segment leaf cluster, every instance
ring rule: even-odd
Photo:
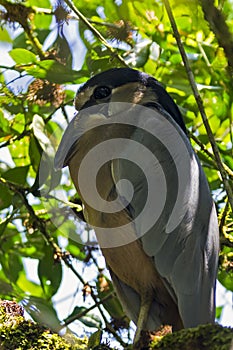
[[[111,281],[102,275],[96,258],[99,254],[89,228],[75,217],[81,215],[79,198],[74,198],[74,190],[68,178],[53,169],[53,157],[63,131],[71,117],[76,87],[91,76],[108,68],[128,66],[147,72],[160,81],[175,100],[182,112],[192,144],[202,163],[215,201],[219,216],[221,249],[220,258],[219,280],[229,290],[233,291],[233,242],[231,197],[223,183],[219,170],[219,163],[212,151],[210,139],[187,77],[187,67],[182,60],[163,0],[152,1],[76,0],[72,3],[68,0],[54,2],[47,0],[8,1],[0,0],[1,10],[0,40],[2,46],[7,44],[9,48],[9,60],[0,63],[0,146],[2,158],[0,165],[0,297],[14,297],[19,301],[23,301],[28,312],[35,319],[49,324],[52,329],[59,329],[61,325],[53,300],[60,287],[65,269],[71,269],[81,285],[80,290],[85,297],[93,300],[93,307],[99,309],[100,317],[96,317],[89,307],[79,306],[71,312],[67,312],[65,324],[77,319],[88,327],[105,328],[116,337],[123,346],[120,330],[129,328],[129,323],[112,289]],[[232,188],[233,168],[232,146],[233,142],[232,127],[233,102],[232,69],[226,48],[222,43],[221,29],[216,35],[213,15],[218,13],[228,29],[227,35],[232,38],[233,13],[230,0],[209,2],[216,10],[206,15],[206,9],[202,1],[169,0],[182,43],[195,79],[220,157],[229,187]],[[96,277],[86,283],[74,265],[76,261],[85,268],[93,264],[96,270]],[[37,262],[37,282],[30,280],[25,269],[25,259],[32,259]],[[12,28],[17,29],[16,34],[12,35]]]

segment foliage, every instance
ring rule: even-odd
[[[32,350],[42,349],[83,350],[89,349],[100,350],[109,350],[114,349],[106,344],[100,344],[101,338],[101,331],[94,333],[87,341],[87,338],[81,339],[76,337],[71,334],[66,335],[65,339],[48,329],[40,325],[30,321],[26,321],[23,316],[23,308],[19,306],[16,302],[8,301],[0,301],[0,343],[1,349],[15,350],[16,346],[18,350],[26,350],[30,348]],[[186,329],[179,331],[174,334],[168,334],[165,336],[155,336],[155,338],[151,343],[151,349],[197,350],[201,349],[208,350],[228,350],[232,343],[233,329],[216,325],[209,325],[201,325],[198,327],[190,329]]]
[[[76,338],[72,335],[68,336],[66,340],[57,334],[50,331],[49,329],[30,321],[26,321],[23,316],[23,309],[19,310],[20,307],[15,302],[1,301],[0,306],[0,345],[1,349],[13,350],[17,348],[19,350],[25,350],[29,349],[34,350],[42,349],[73,350],[83,350],[87,349],[87,339],[84,340]]]
[[[192,93],[192,87],[187,77],[187,65],[183,63],[164,4],[169,1],[156,0],[136,1],[124,0],[120,1],[76,0],[72,3],[68,0],[54,2],[47,0],[8,1],[0,0],[1,18],[0,40],[9,47],[9,59],[0,65],[0,146],[4,153],[0,167],[0,207],[2,211],[0,227],[0,297],[5,298],[15,297],[17,301],[23,301],[32,317],[50,325],[54,329],[59,329],[61,321],[57,315],[53,300],[61,284],[65,266],[73,271],[74,275],[82,284],[83,292],[99,308],[100,320],[86,307],[78,307],[66,317],[66,326],[76,319],[91,327],[107,329],[124,345],[119,333],[122,328],[128,329],[129,324],[107,278],[101,283],[98,274],[97,247],[85,245],[90,230],[71,215],[73,211],[80,210],[79,201],[73,198],[73,187],[68,179],[53,170],[53,158],[64,128],[68,122],[77,85],[85,81],[92,75],[108,68],[128,65],[149,73],[164,84],[181,109],[194,147],[202,163],[210,185],[219,215],[221,248],[220,258],[219,281],[229,290],[233,291],[233,275],[232,192],[233,161],[232,154],[232,120],[233,106],[232,69],[228,44],[232,39],[233,10],[231,0],[209,1],[209,15],[202,1],[171,0],[170,4],[187,57],[214,137],[214,143],[220,155],[220,160],[213,154],[210,140],[211,136],[203,123],[202,114]],[[79,270],[74,268],[74,260],[85,266],[92,264],[96,266],[96,278],[86,284]],[[24,263],[26,257],[38,261],[38,283],[28,279]],[[216,14],[225,23],[224,36],[216,28]],[[48,316],[42,320],[35,308]],[[60,248],[61,237],[65,243]],[[64,192],[68,195],[64,201]],[[79,46],[74,43],[77,38]]]

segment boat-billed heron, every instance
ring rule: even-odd
[[[75,99],[75,106],[78,112],[65,131],[55,158],[55,168],[62,168],[68,164],[72,180],[82,201],[85,220],[94,228],[113,281],[116,292],[127,314],[137,326],[134,343],[139,341],[141,330],[156,330],[162,325],[170,325],[174,331],[215,321],[215,290],[218,254],[218,224],[215,208],[204,172],[186,134],[185,126],[177,105],[156,79],[142,72],[127,68],[117,68],[105,71],[93,77],[80,88]]]

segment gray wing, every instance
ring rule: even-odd
[[[150,112],[138,117],[138,125],[119,159],[112,161],[112,175],[120,196],[124,199],[124,204],[128,203],[138,237],[141,241],[144,251],[153,258],[157,270],[164,279],[167,288],[177,303],[185,327],[190,327],[214,321],[215,307],[214,300],[218,253],[218,226],[216,213],[205,176],[198,160],[185,134],[167,113],[161,114],[150,109]],[[134,192],[132,197],[132,186],[127,186],[125,182],[121,186],[121,179],[128,179],[133,186]],[[127,288],[118,283],[118,288],[122,288],[123,293],[127,298]]]

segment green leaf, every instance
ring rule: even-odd
[[[14,290],[13,285],[11,285],[10,281],[7,279],[2,270],[0,272],[0,295],[4,298],[9,295],[13,295],[12,294]]]
[[[218,320],[220,320],[222,315],[222,313],[224,306],[218,306],[217,308],[216,306],[216,311],[215,318]]]
[[[54,170],[54,160],[55,150],[51,140],[53,140],[47,134],[43,118],[38,115],[34,115],[32,125],[33,130],[35,138],[38,142],[39,145],[43,151],[42,155],[40,158],[40,164],[37,172],[37,176],[34,183],[33,188],[37,189],[43,185],[43,193],[45,196],[45,192],[50,192],[54,188],[60,183],[61,173]],[[32,152],[32,146],[35,146],[36,146],[34,141],[32,141],[32,145],[31,144],[30,148]],[[37,162],[37,158],[35,161]]]
[[[43,151],[50,157],[54,157],[55,151],[50,139],[49,138],[46,134],[45,125],[44,121],[42,117],[36,114],[33,118],[32,125],[34,135],[38,141]]]
[[[2,174],[2,177],[11,182],[21,185],[25,185],[29,168],[29,166],[19,166],[8,170]]]
[[[9,265],[10,277],[9,275],[11,281],[15,282],[18,280],[19,276],[19,275],[22,271],[24,267],[23,266],[21,257],[15,253],[13,253],[9,255]]]
[[[12,130],[18,133],[19,134],[20,134],[24,131],[25,127],[25,117],[23,113],[16,113],[14,117],[14,119],[11,124],[11,126]]]
[[[21,195],[17,192],[15,193],[14,194],[12,200],[12,204],[15,209],[19,209],[24,205],[24,201]]]
[[[37,56],[33,53],[32,52],[27,50],[23,48],[15,48],[17,49],[12,49],[9,53],[11,57],[16,63],[17,64],[21,65],[26,64],[36,63],[37,61]]]
[[[51,329],[56,332],[56,331],[60,330],[61,326],[60,322],[57,316],[57,314],[51,302],[46,300],[41,297],[30,296],[23,301],[23,305],[26,310],[29,314],[34,320],[35,321],[41,324],[46,325]]]
[[[151,40],[146,39],[142,41],[135,45],[133,51],[125,58],[126,63],[134,67],[139,68],[145,65],[149,57],[150,52]]]
[[[19,273],[23,270],[23,266],[21,258],[16,254],[11,252],[7,252],[3,255],[5,256],[0,255],[0,260],[1,266],[4,272],[4,273],[11,282],[16,283],[17,279],[18,281]]]
[[[27,136],[22,139],[18,140],[11,144],[10,143],[9,149],[11,156],[14,162],[17,167],[26,166],[28,166],[29,162],[28,154],[29,138]]]
[[[40,250],[38,248],[36,245],[31,246],[30,242],[27,242],[23,244],[23,246],[18,249],[19,253],[22,257],[29,258],[39,259],[42,258],[43,254],[44,253]],[[41,248],[40,246],[39,248]]]
[[[79,317],[78,316],[78,320],[82,322],[85,325],[92,328],[101,328],[102,322],[99,316],[89,312],[83,316]],[[85,307],[80,307],[76,306],[72,312],[66,320],[69,320],[70,317],[74,318],[77,314],[77,316],[83,312],[87,310],[87,308]]]
[[[42,287],[44,291],[46,298],[50,299],[57,291],[60,286],[61,281],[62,277],[62,267],[60,262],[56,262],[54,259],[54,254],[50,246],[46,246],[44,250],[44,257],[39,261],[38,270],[38,275],[41,282]]]
[[[45,244],[44,240],[41,239],[41,234],[39,231],[35,231],[32,233],[28,233],[26,234],[27,242],[26,241],[21,249],[20,247],[20,252],[22,249],[22,254],[24,257],[24,253],[25,251],[25,256],[29,256],[29,257],[37,259],[41,259],[44,255],[44,250]],[[37,209],[38,206],[34,205],[34,210],[38,210]],[[42,208],[43,208],[43,206],[39,206],[39,210]],[[26,250],[28,249],[31,249],[31,253],[30,255],[30,250]]]
[[[110,280],[105,276],[102,273],[98,275],[98,280],[96,281],[96,285],[98,293],[98,298],[99,296],[100,300],[105,299],[111,293],[111,297],[104,301],[103,300],[103,305],[113,319],[117,319],[119,320],[125,318],[125,322],[126,320],[126,316],[120,303],[118,297],[114,294],[113,293],[114,289],[112,283],[112,281]],[[129,319],[128,322],[129,324]]]
[[[31,46],[27,40],[26,35],[27,34],[23,31],[21,34],[16,37],[13,41],[13,49],[18,48],[22,49],[23,48],[29,50],[29,49]]]
[[[88,327],[93,328],[101,328],[102,324],[102,322],[99,316],[92,313],[89,313],[79,319],[82,323]]]
[[[42,150],[37,139],[32,135],[31,134],[29,145],[29,154],[31,162],[31,164],[35,172],[37,172],[39,168],[40,161],[42,152]]]
[[[22,271],[19,276],[18,280],[17,281],[17,286],[27,295],[31,295],[35,297],[42,297],[44,296],[44,292],[41,286],[38,284],[29,280],[28,279],[24,271]]]
[[[231,271],[220,270],[218,274],[218,279],[221,284],[228,290],[232,291],[233,293],[233,272]]]
[[[0,278],[0,295],[1,295],[5,297],[12,294],[14,289],[13,288],[10,283],[8,283]]]
[[[26,72],[36,78],[45,79],[54,83],[62,84],[65,83],[73,83],[78,82],[80,83],[84,80],[82,79],[88,77],[88,72],[80,70],[81,71],[77,71],[70,69],[66,68],[64,65],[54,60],[44,60],[42,61],[37,61],[37,63],[32,65],[24,66],[23,67]]]
[[[76,240],[73,240],[69,238],[69,242],[66,248],[71,254],[73,256],[79,260],[83,261],[86,257],[86,255],[83,249],[83,244],[82,244]],[[64,231],[64,228],[63,229]]]
[[[75,97],[76,93],[72,90],[70,90],[66,89],[65,92],[66,96],[65,99],[65,103],[68,104],[69,102],[69,105],[73,105],[73,101]]]
[[[97,330],[96,332],[92,333],[88,340],[88,348],[90,349],[94,349],[94,348],[99,346],[101,344],[102,334],[103,334],[102,330]]]
[[[0,209],[2,209],[6,208],[10,206],[12,202],[12,193],[7,187],[2,184],[0,184]]]
[[[51,16],[53,15],[46,15],[42,13],[39,13],[39,11],[36,11],[36,12],[34,20],[34,25],[35,23],[36,28],[45,29],[49,29],[53,17]],[[48,0],[29,0],[30,6],[31,6],[35,8],[35,10],[37,10],[37,8],[41,8],[52,9],[52,6],[50,1]]]
[[[8,32],[5,28],[1,27],[0,28],[0,41],[3,42],[11,43],[12,41],[12,40]]]
[[[7,135],[9,135],[11,133],[11,129],[9,123],[9,122],[4,116],[3,112],[0,109],[0,137]]]

